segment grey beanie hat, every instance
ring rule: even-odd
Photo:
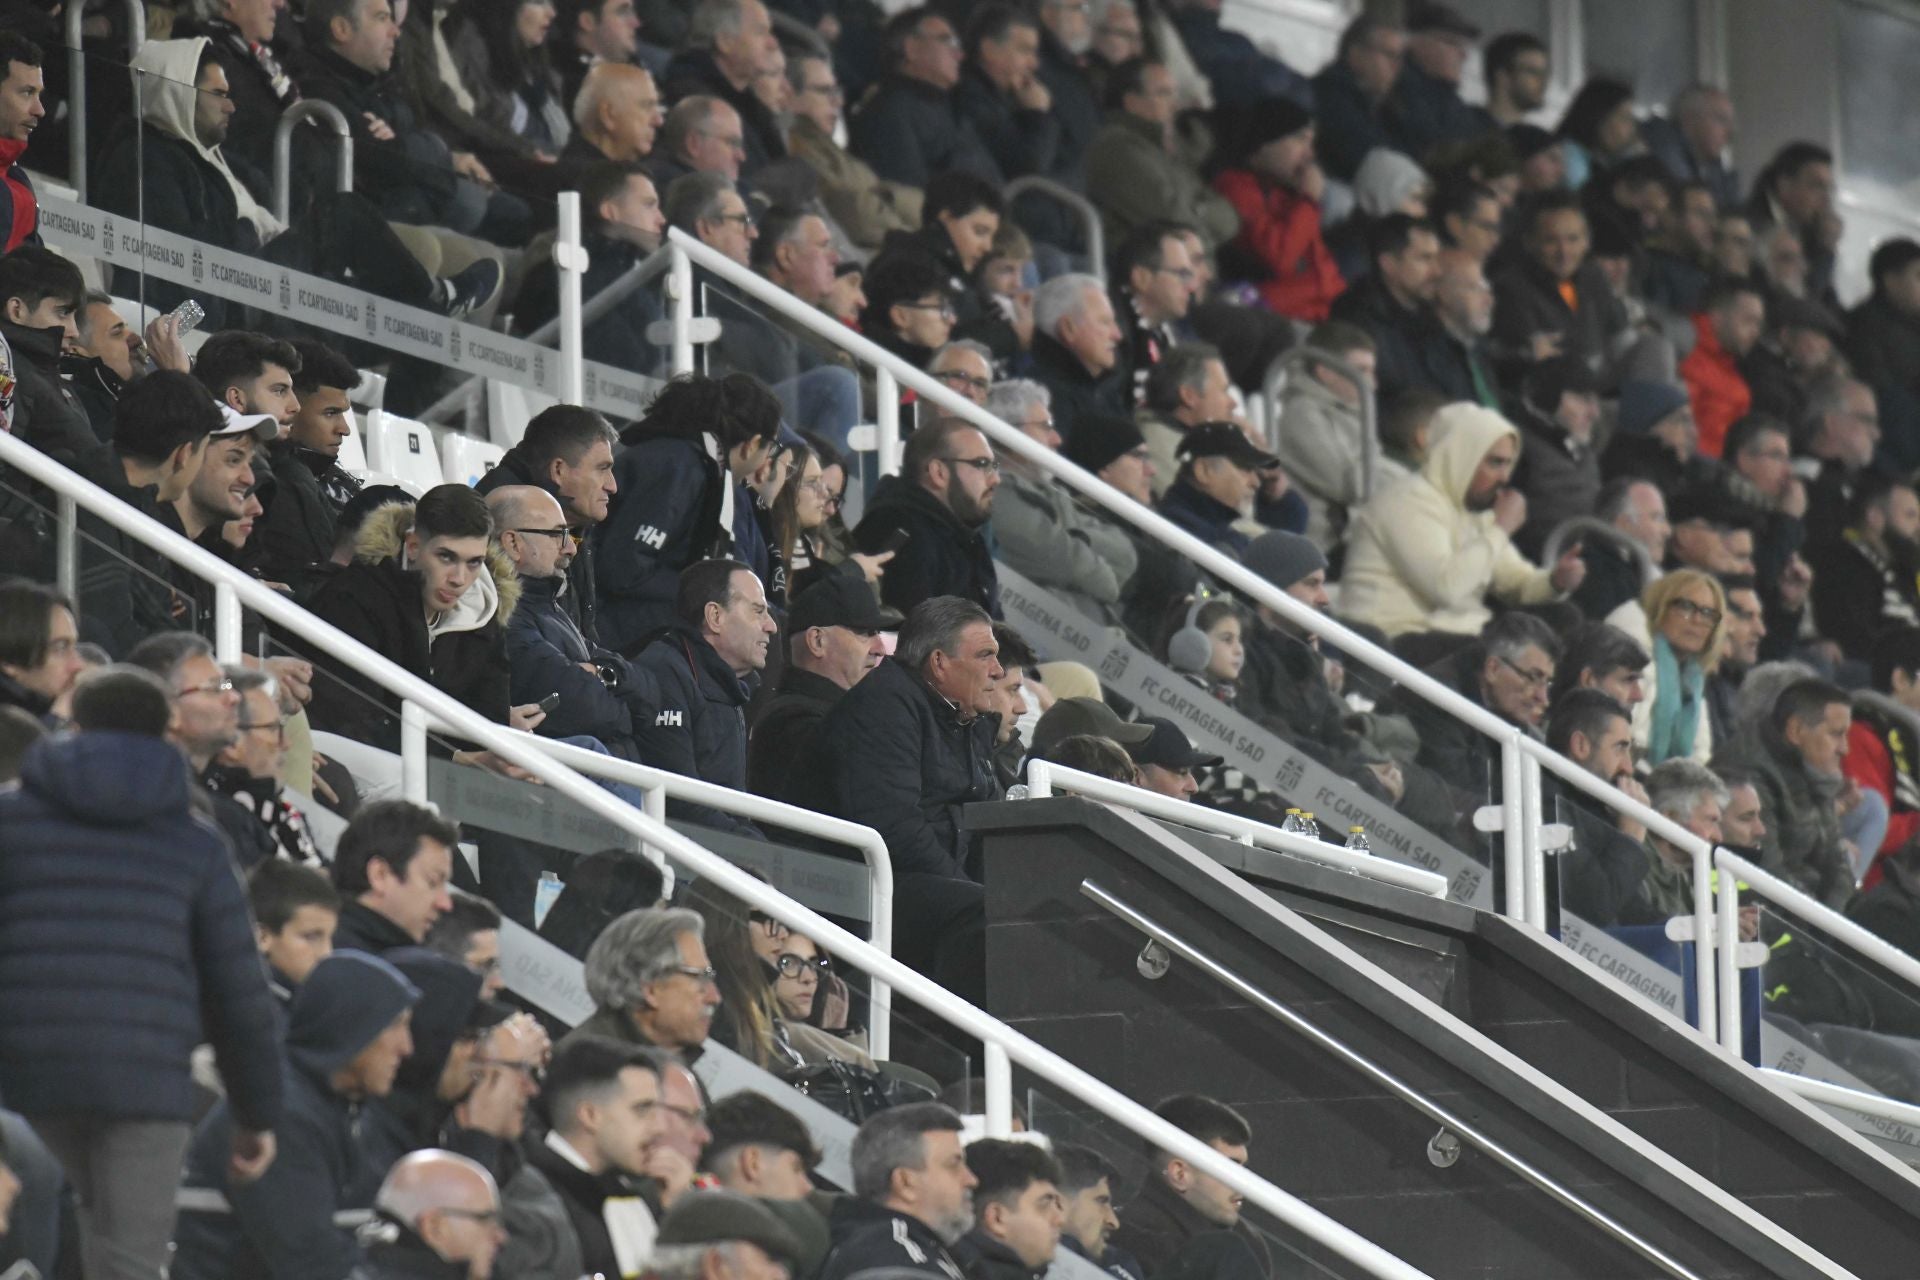
[[[1328,562],[1323,552],[1309,539],[1301,535],[1279,530],[1271,530],[1254,539],[1242,557],[1243,565],[1282,591],[1313,573],[1328,568]]]

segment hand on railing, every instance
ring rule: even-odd
[[[509,779],[539,783],[540,779],[527,770],[506,760],[492,751],[480,750],[456,750],[451,757],[455,764],[480,768]]]

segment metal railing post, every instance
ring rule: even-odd
[[[1020,196],[1030,192],[1044,196],[1071,209],[1084,228],[1091,273],[1105,285],[1108,281],[1106,249],[1103,225],[1097,208],[1085,196],[1058,182],[1040,175],[1028,175],[1007,183],[1003,190],[1003,197],[1009,208]]]
[[[87,202],[87,83],[83,28],[87,10],[83,3],[71,3],[66,6],[64,31],[69,73],[69,183],[74,187],[79,203]],[[142,0],[127,0],[129,47],[128,60],[130,65],[146,42],[146,14]]]
[[[1738,878],[1720,868],[1717,873],[1719,1018],[1719,1043],[1730,1055],[1740,1057],[1744,1050],[1738,952],[1740,940],[1739,931]]]
[[[60,494],[57,499],[56,556],[55,576],[58,589],[75,608],[78,622],[77,610],[80,606],[78,555],[77,505],[70,495]]]
[[[683,247],[674,243],[668,285],[668,291],[673,311],[672,372],[677,376],[692,373],[694,369],[694,345],[692,340],[691,327],[694,316],[694,290],[691,258]]]
[[[1520,730],[1510,731],[1501,745],[1501,807],[1504,862],[1504,891],[1501,904],[1502,915],[1523,922],[1527,922],[1526,863],[1521,749],[1519,744]]]
[[[900,446],[900,414],[899,389],[891,373],[885,369],[875,369],[876,467],[881,477],[897,474],[899,468]]]
[[[1719,1034],[1717,997],[1719,988],[1714,966],[1716,951],[1714,933],[1716,925],[1713,900],[1713,882],[1711,848],[1703,841],[1698,841],[1689,852],[1692,864],[1693,926],[1695,933],[1695,958],[1696,1026],[1708,1040],[1717,1040]]]
[[[1524,867],[1526,922],[1544,932],[1548,927],[1546,886],[1547,866],[1541,843],[1541,831],[1544,821],[1540,765],[1531,755],[1521,754],[1522,840]]]
[[[987,1137],[1004,1139],[1012,1137],[1012,1096],[1010,1063],[1004,1047],[987,1041],[983,1046],[985,1094],[984,1102]]]
[[[565,191],[558,197],[558,232],[554,250],[555,267],[558,273],[560,332],[560,401],[575,405],[583,404],[585,380],[584,370],[582,298],[584,277],[588,264],[588,255],[582,243],[580,194],[575,191]]]
[[[216,660],[223,664],[238,663],[244,656],[242,640],[242,610],[237,594],[229,583],[216,583],[215,588],[214,611],[214,644]]]
[[[274,215],[283,223],[290,222],[291,200],[291,148],[293,130],[310,119],[325,124],[336,139],[335,172],[336,190],[343,193],[353,190],[354,146],[350,127],[343,113],[331,103],[315,98],[307,98],[289,107],[281,114],[275,129],[273,148],[273,177],[272,198]]]
[[[1026,767],[1028,798],[1033,799],[1049,798],[1053,795],[1052,782],[1052,766],[1046,761],[1030,760]]]
[[[401,745],[401,789],[403,797],[416,804],[427,804],[429,798],[427,743],[427,730],[428,718],[424,709],[411,699],[402,702]]]

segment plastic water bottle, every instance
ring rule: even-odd
[[[536,898],[534,906],[534,917],[536,929],[540,928],[552,906],[565,888],[564,884],[555,872],[548,870],[542,872],[536,888]]]
[[[1289,807],[1286,812],[1281,829],[1283,834],[1306,835],[1306,827],[1302,817],[1302,811],[1296,807]]]
[[[1371,848],[1363,827],[1359,825],[1350,826],[1345,845],[1346,849],[1353,852],[1371,855]]]
[[[1316,840],[1321,839],[1321,831],[1311,810],[1302,813],[1303,832],[1308,838]]]
[[[1018,801],[1027,799],[1030,795],[1029,787],[1023,783],[1017,783],[1007,788],[1004,799],[1011,801]]]

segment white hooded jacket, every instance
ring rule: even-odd
[[[202,143],[195,127],[196,86],[201,55],[210,42],[204,37],[150,41],[142,46],[133,64],[147,73],[143,87],[142,116],[147,124],[192,145],[202,158],[223,175],[234,195],[239,217],[253,224],[262,245],[288,229],[271,212],[257,202],[242,182],[233,174],[219,148]]]

